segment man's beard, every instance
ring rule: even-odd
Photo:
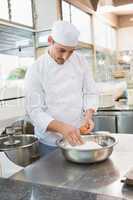
[[[62,58],[57,58],[56,62],[59,64],[64,64],[65,60]]]

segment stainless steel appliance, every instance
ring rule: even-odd
[[[122,133],[133,134],[133,111],[132,109],[130,110],[126,110],[110,111],[112,110],[106,111],[99,111],[94,117],[95,126],[94,131],[108,131],[114,133]]]

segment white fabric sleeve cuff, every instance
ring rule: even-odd
[[[44,112],[40,112],[40,113],[37,114],[38,113],[34,114],[36,113],[32,114],[31,112],[30,116],[32,123],[33,121],[34,126],[38,127],[42,132],[45,132],[46,131],[49,124],[51,122],[55,119],[48,114]],[[35,116],[36,115],[36,118]]]

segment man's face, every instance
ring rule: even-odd
[[[53,42],[51,46],[51,50],[52,56],[57,63],[61,65],[62,64],[66,63],[65,62],[71,55],[75,49],[76,48],[72,47],[64,46],[55,42]]]

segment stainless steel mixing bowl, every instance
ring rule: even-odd
[[[71,148],[67,148],[66,143],[67,142],[63,139],[57,141],[57,144],[60,148],[61,149],[64,156],[67,160],[77,163],[93,163],[102,161],[108,158],[111,154],[113,150],[114,145],[118,142],[117,141],[113,136],[105,134],[90,134],[92,135],[88,135],[82,136],[82,137],[84,141],[93,141],[100,145],[103,148],[97,149],[93,149],[89,150],[85,149],[85,150]]]

